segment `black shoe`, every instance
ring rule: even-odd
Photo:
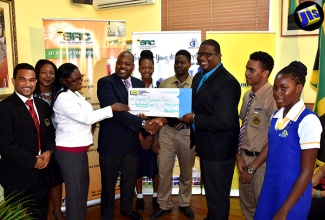
[[[144,205],[145,203],[143,198],[137,198],[136,203],[136,207],[135,205],[136,211],[143,211],[144,209]]]
[[[154,210],[158,209],[159,207],[159,205],[157,201],[157,197],[153,197],[152,199],[152,203]]]
[[[160,208],[158,208],[158,210],[157,208],[153,214],[151,214],[151,219],[157,219],[165,214],[169,213],[173,210],[169,209],[171,210],[164,210]]]
[[[130,219],[137,220],[143,220],[143,217],[136,212],[134,210],[131,214],[127,214],[121,213],[121,214],[130,218]]]
[[[190,207],[189,206],[185,206],[183,207],[179,207],[188,218],[193,219],[195,217],[194,213]]]

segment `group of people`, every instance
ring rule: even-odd
[[[179,50],[175,56],[174,67],[175,75],[161,82],[158,88],[192,88],[192,111],[180,118],[149,118],[142,114],[134,115],[128,112],[128,88],[155,88],[151,77],[155,70],[152,51],[142,51],[139,61],[141,80],[131,76],[135,66],[132,53],[125,51],[120,53],[116,62],[115,73],[98,80],[97,93],[101,109],[94,110],[79,92],[83,79],[78,67],[71,63],[62,64],[58,69],[48,60],[40,60],[36,67],[23,63],[15,67],[12,82],[16,91],[11,96],[0,102],[0,156],[0,182],[7,194],[21,192],[11,201],[15,201],[31,195],[40,211],[31,214],[38,219],[46,219],[50,193],[53,206],[53,213],[57,219],[65,219],[60,209],[63,181],[66,188],[66,219],[85,219],[89,180],[87,149],[93,143],[92,124],[100,122],[98,148],[102,187],[100,219],[114,219],[115,189],[116,180],[120,175],[120,213],[132,219],[144,219],[138,212],[143,210],[142,177],[147,176],[153,179],[153,194],[152,203],[155,210],[151,215],[151,219],[157,219],[172,211],[172,174],[176,156],[180,167],[178,206],[188,218],[196,218],[190,206],[192,187],[192,171],[195,155],[200,157],[201,176],[205,189],[208,210],[206,220],[228,219],[230,204],[230,194],[232,179],[236,161],[240,176],[240,201],[243,213],[247,219],[307,219],[312,197],[322,198],[320,191],[312,191],[312,175],[322,130],[318,117],[306,107],[300,97],[304,86],[307,69],[301,62],[294,61],[276,74],[273,86],[267,80],[274,67],[273,58],[265,52],[253,52],[246,65],[245,78],[251,89],[245,93],[239,115],[237,110],[241,94],[240,85],[236,79],[222,64],[220,44],[210,39],[202,42],[197,53],[197,61],[201,69],[194,77],[190,76],[191,54],[185,50]],[[137,198],[134,212],[132,201],[136,187]],[[240,127],[239,118],[243,121]]]

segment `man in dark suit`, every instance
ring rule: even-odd
[[[185,115],[182,119],[185,123],[193,123],[191,127],[191,146],[195,145],[197,154],[200,158],[201,173],[205,189],[208,210],[207,219],[214,220],[214,219],[227,220],[229,215],[230,203],[229,197],[235,164],[235,160],[239,130],[238,105],[241,93],[241,89],[237,80],[224,67],[221,62],[221,54],[219,44],[214,40],[209,39],[202,42],[197,53],[197,60],[202,70],[194,76],[192,84],[192,112]]]
[[[46,219],[48,203],[49,181],[47,166],[55,146],[55,135],[51,120],[49,108],[48,104],[39,98],[32,97],[37,83],[34,67],[25,63],[17,65],[14,70],[12,81],[15,89],[14,93],[6,99],[0,102],[0,153],[1,157],[0,162],[0,182],[4,189],[6,196],[12,193],[17,196],[9,203],[18,201],[27,196],[31,196],[28,198],[34,200],[36,207],[41,213],[33,213],[33,217],[40,219]],[[33,100],[33,107],[37,113],[37,117],[39,125],[39,131],[29,111],[30,107],[24,103],[28,100]]]
[[[114,219],[115,186],[119,171],[121,174],[120,184],[121,204],[121,213],[132,219],[143,219],[140,215],[132,210],[132,200],[134,195],[137,167],[137,154],[139,142],[139,130],[141,127],[154,133],[161,129],[159,125],[155,123],[149,124],[149,122],[127,112],[113,112],[113,118],[102,120],[100,124],[98,143],[99,158],[101,173],[102,188],[101,201],[101,220]],[[129,52],[125,51],[120,53],[116,61],[115,74],[101,78],[98,82],[98,89],[97,93],[101,108],[111,105],[116,102],[128,104],[128,97],[127,88],[145,88],[144,83],[140,80],[130,76],[134,68],[134,56]]]

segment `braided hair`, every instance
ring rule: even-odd
[[[289,65],[285,67],[281,70],[279,72],[277,75],[281,74],[284,75],[290,75],[292,76],[292,80],[294,81],[296,85],[302,84],[304,87],[305,81],[306,83],[307,68],[302,62],[298,61],[294,61],[289,64]]]

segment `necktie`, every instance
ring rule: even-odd
[[[186,128],[186,124],[185,124],[181,122],[177,123],[174,125],[175,130],[178,131],[182,130],[182,129]],[[178,88],[184,88],[185,84],[182,84],[178,81],[175,82],[175,83]]]
[[[238,140],[238,151],[237,151],[239,154],[242,144],[242,140],[246,129],[247,123],[247,119],[249,112],[250,107],[252,103],[252,101],[255,96],[255,94],[251,93],[250,96],[249,100],[247,104],[245,115],[243,120],[242,123],[240,130],[240,132]]]
[[[206,80],[208,78],[208,74],[207,73],[203,75],[200,82],[199,83],[199,84],[196,91],[197,93],[198,91],[203,84]]]
[[[283,120],[278,119],[277,122],[276,130],[277,129],[278,130],[282,129],[283,125],[290,119],[286,117],[284,118],[283,119]]]
[[[124,80],[124,84],[126,88],[127,91],[129,88],[133,88],[132,87],[129,81],[128,80]]]
[[[34,110],[33,100],[28,100],[25,102],[28,107],[29,107],[29,111],[32,117],[37,130],[38,136],[38,150],[40,153],[41,149],[40,134],[40,127],[39,122],[35,109]]]

